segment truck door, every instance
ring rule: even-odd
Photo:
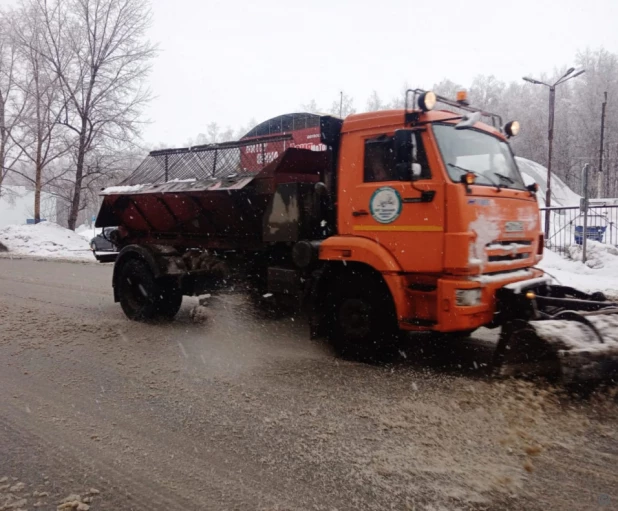
[[[397,259],[406,272],[438,272],[442,270],[444,230],[444,182],[436,168],[432,169],[430,163],[435,157],[429,158],[425,146],[426,131],[419,130],[412,133],[411,146],[405,149],[412,151],[414,174],[408,169],[402,168],[400,153],[402,147],[396,147],[394,134],[380,134],[362,138],[362,158],[349,170],[349,183],[353,186],[352,190],[340,190],[346,195],[351,192],[346,202],[350,209],[347,217],[349,234],[371,238],[387,248]]]

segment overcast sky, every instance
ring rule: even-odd
[[[144,130],[146,143],[180,145],[204,131],[209,122],[238,129],[252,118],[261,121],[279,114],[298,111],[301,105],[313,99],[322,107],[329,107],[342,90],[354,97],[356,109],[363,109],[370,92],[375,89],[385,101],[400,93],[405,82],[414,87],[429,87],[445,77],[468,86],[476,74],[492,74],[504,81],[517,80],[527,74],[535,76],[572,63],[578,49],[603,47],[618,53],[618,0],[490,0],[453,0],[431,1],[409,0],[312,0],[303,2],[276,0],[243,1],[225,0],[152,0],[154,17],[151,39],[159,44],[161,52],[154,64],[150,86],[156,98],[145,113],[152,122]],[[9,0],[0,0],[0,4],[14,3]]]

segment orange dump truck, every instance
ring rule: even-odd
[[[555,284],[534,266],[542,259],[543,244],[535,186],[525,186],[507,140],[520,129],[516,121],[503,125],[500,116],[471,108],[463,98],[456,102],[422,90],[407,91],[405,109],[357,114],[344,119],[308,114],[289,114],[266,121],[236,142],[152,152],[123,184],[102,190],[103,200],[96,227],[118,226],[113,240],[119,248],[113,275],[114,296],[129,318],[141,321],[174,317],[184,296],[242,287],[282,304],[294,303],[309,312],[312,335],[326,335],[342,353],[368,359],[408,331],[431,331],[463,336],[480,327],[502,327],[502,334],[495,355],[496,366],[505,374],[531,372],[561,376],[567,380],[606,378],[615,374],[618,349],[617,306],[600,294],[591,295]],[[436,110],[437,102],[450,109]]]

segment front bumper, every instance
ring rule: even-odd
[[[452,332],[473,330],[480,327],[490,327],[497,326],[495,319],[497,304],[496,296],[499,289],[514,283],[540,278],[542,274],[541,270],[528,269],[471,277],[445,277],[438,279],[435,289],[422,292],[411,290],[405,276],[400,277],[405,281],[408,301],[402,308],[400,301],[396,300],[400,322],[400,327],[405,330],[430,330],[442,332]],[[481,298],[479,305],[465,306],[457,305],[457,291],[463,289],[481,289]]]

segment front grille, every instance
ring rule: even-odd
[[[496,255],[488,256],[488,262],[516,261],[521,260],[529,258],[531,254],[529,251],[525,253],[517,253],[513,255],[509,254],[510,255]]]
[[[526,240],[506,241],[498,240],[487,244],[485,249],[492,250],[511,250],[528,246],[532,246],[532,240]]]
[[[499,263],[514,264],[529,259],[532,255],[532,240],[515,240],[511,241],[495,240],[485,246],[487,257],[487,261],[490,263]]]

